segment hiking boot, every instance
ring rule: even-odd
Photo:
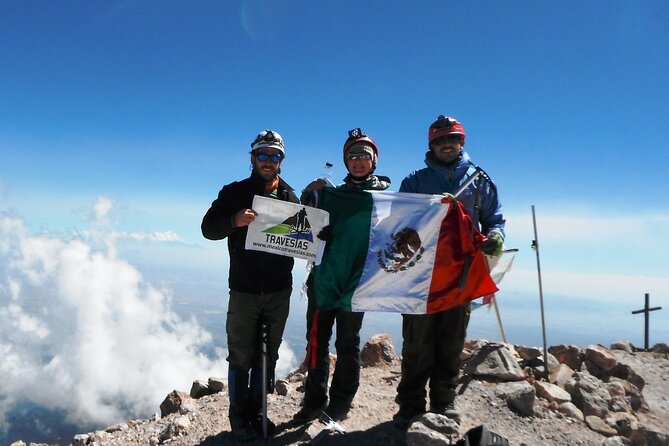
[[[401,408],[393,417],[393,421],[396,428],[401,429],[407,429],[409,426],[416,418],[425,413],[425,409],[409,408]]]
[[[241,424],[231,424],[232,434],[238,442],[249,442],[254,440],[258,438],[258,434],[254,428],[249,422]]]
[[[348,418],[348,412],[350,411],[350,407],[347,408],[335,405],[330,404],[324,411],[327,416],[331,419],[337,422],[343,421]]]
[[[263,437],[263,418],[261,414],[256,417],[249,422],[259,437]],[[271,438],[276,434],[277,430],[276,425],[268,417],[267,422],[267,438]]]
[[[454,401],[445,405],[431,405],[430,412],[441,415],[445,416],[450,419],[454,420],[458,425],[461,421],[461,413],[456,407]]]
[[[325,404],[320,405],[316,406],[305,404],[300,411],[297,412],[293,417],[292,422],[299,424],[304,424],[313,420],[319,417],[325,408]]]

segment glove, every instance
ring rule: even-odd
[[[504,239],[500,232],[492,231],[487,234],[487,239],[482,242],[480,247],[481,251],[488,255],[497,256],[501,255],[503,244]]]
[[[326,225],[328,226],[323,227],[321,231],[317,234],[317,238],[324,241],[329,242],[333,239],[333,229],[331,225]]]
[[[455,205],[458,201],[456,197],[453,194],[445,192],[446,193],[442,193],[443,196],[450,199]]]

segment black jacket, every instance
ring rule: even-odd
[[[291,257],[250,250],[246,250],[244,246],[248,227],[233,228],[232,220],[236,212],[242,209],[251,209],[254,195],[264,195],[265,180],[253,172],[250,177],[242,181],[234,182],[223,187],[202,220],[201,230],[204,237],[211,240],[221,240],[227,237],[230,260],[229,279],[229,289],[242,292],[255,293],[274,292],[286,289],[292,286],[292,270],[295,260]],[[284,201],[299,202],[292,188],[280,178],[277,194],[277,198]]]

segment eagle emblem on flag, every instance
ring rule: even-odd
[[[391,235],[391,241],[386,244],[386,248],[377,252],[378,265],[386,272],[397,272],[406,270],[416,264],[421,258],[424,251],[420,237],[417,231],[412,228],[406,227],[401,230]]]

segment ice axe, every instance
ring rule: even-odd
[[[330,417],[325,411],[319,416],[318,421],[324,428],[306,445],[311,446],[315,446],[321,443],[330,433],[341,434],[346,434],[345,428],[335,420]]]

